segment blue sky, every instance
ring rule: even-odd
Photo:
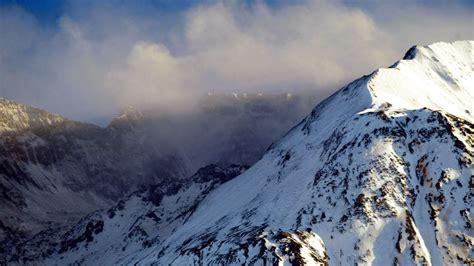
[[[200,4],[212,3],[214,1],[206,0],[201,1],[195,0],[142,0],[138,1],[128,0],[112,0],[102,1],[86,0],[78,1],[56,0],[0,0],[0,5],[13,5],[20,6],[29,12],[30,12],[40,21],[53,26],[62,15],[74,15],[75,9],[79,6],[86,8],[89,6],[111,6],[115,8],[124,9],[131,13],[138,15],[143,15],[148,16],[157,13],[176,14]],[[284,4],[284,2],[276,0],[264,0],[265,3],[272,6],[276,6]],[[246,3],[251,4],[256,1],[251,0],[245,0]]]
[[[213,3],[209,0],[155,0],[142,0],[138,1],[130,0],[112,0],[102,1],[86,0],[78,1],[56,0],[0,0],[0,5],[17,5],[34,14],[37,19],[45,23],[49,23],[54,24],[57,19],[62,15],[72,12],[71,7],[79,5],[83,7],[101,5],[109,5],[118,8],[125,8],[134,13],[148,15],[154,12],[173,13],[178,13],[199,4]],[[455,3],[461,5],[466,8],[474,11],[474,0],[419,0],[413,1],[428,6],[438,6],[449,5]],[[301,2],[300,0],[291,1],[271,0],[264,0],[263,2],[270,6],[278,6]],[[345,3],[349,5],[370,7],[372,1],[350,0],[346,0]],[[240,1],[249,4],[255,3],[255,0]]]
[[[16,5],[20,6],[33,14],[40,20],[46,22],[50,21],[54,21],[61,16],[63,10],[63,6],[65,2],[60,0],[47,0],[43,1],[27,0],[0,0],[1,5]]]

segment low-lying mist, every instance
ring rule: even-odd
[[[131,108],[124,110],[123,115],[112,121],[111,125],[124,124],[130,124],[138,130],[142,130],[146,134],[139,134],[145,137],[149,147],[158,155],[157,162],[161,161],[165,162],[166,158],[171,158],[184,168],[186,174],[191,174],[203,165],[214,164],[225,166],[235,163],[251,165],[260,157],[271,144],[282,136],[293,126],[302,120],[312,109],[315,96],[311,95],[271,94],[210,94],[200,99],[195,111],[183,114],[161,112],[151,109],[141,111]]]

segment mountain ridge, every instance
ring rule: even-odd
[[[204,165],[213,164],[228,166],[234,162],[243,164],[252,162],[260,156],[269,143],[285,127],[274,121],[287,123],[293,119],[292,115],[283,114],[278,110],[290,107],[294,102],[282,102],[263,96],[256,102],[227,102],[224,95],[224,103],[215,100],[213,108],[203,110],[198,115],[187,117],[175,123],[174,117],[160,117],[161,113],[144,114],[135,108],[126,108],[105,127],[71,120],[38,108],[7,100],[0,100],[0,210],[0,243],[21,241],[45,229],[73,222],[92,211],[109,207],[122,197],[138,189],[172,178],[186,178]],[[273,116],[275,120],[260,122],[261,117],[266,118]],[[211,148],[217,149],[215,153],[206,152]],[[203,135],[210,132],[209,136]]]
[[[38,127],[46,125],[51,125],[57,123],[64,122],[65,118],[61,117],[60,115],[52,114],[42,109],[32,107],[9,100],[0,97],[0,132],[10,131]]]
[[[298,202],[323,205],[324,197],[318,202],[311,198],[301,198],[301,191],[316,197],[326,194],[328,207],[309,216],[317,224],[305,223],[317,234],[350,228],[364,222],[347,214],[333,215],[335,225],[328,227],[318,227],[334,207],[332,193],[328,194],[316,180],[326,180],[326,186],[338,190],[336,185],[354,187],[356,192],[369,184],[380,188],[367,194],[388,195],[388,208],[395,208],[398,218],[387,219],[403,231],[395,231],[394,240],[381,238],[393,247],[393,256],[384,256],[383,250],[374,250],[370,226],[353,236],[342,233],[338,236],[325,234],[322,239],[326,247],[319,254],[327,253],[330,263],[371,263],[380,264],[387,260],[396,263],[466,263],[471,255],[472,245],[472,216],[469,211],[469,200],[472,196],[473,160],[473,130],[472,119],[465,104],[458,108],[446,107],[451,112],[439,111],[439,106],[447,106],[442,103],[426,105],[436,110],[419,106],[430,102],[426,99],[416,99],[388,104],[378,96],[374,102],[367,85],[380,86],[379,80],[369,83],[389,70],[379,70],[348,85],[318,105],[308,117],[275,144],[259,162],[242,175],[225,184],[206,198],[187,224],[183,225],[154,255],[141,258],[139,262],[182,263],[251,263],[251,257],[231,254],[246,254],[238,244],[239,239],[231,240],[225,237],[225,232],[238,231],[243,235],[277,232],[281,228],[301,230],[304,222],[297,223],[299,217],[304,217],[293,211],[289,214],[268,212],[274,204],[283,210],[299,209],[291,205]],[[362,150],[359,155],[368,154],[367,160],[381,169],[378,173],[371,167],[363,171],[358,168],[348,171],[344,166],[355,160],[355,155],[347,149],[359,146],[372,149],[367,151]],[[437,221],[439,213],[445,213],[447,208],[443,208],[453,191],[462,190],[450,203],[453,208],[458,210],[456,218],[466,223],[466,227],[447,227],[449,218]],[[343,197],[348,190],[342,190],[337,203],[341,209],[348,205],[357,210],[375,199],[365,196]],[[262,253],[254,259],[266,261],[291,261],[295,254],[286,254],[283,249],[265,259]],[[466,75],[472,78],[473,68],[472,41],[455,43],[454,45],[468,47]],[[432,188],[424,188],[426,174],[440,187],[445,186],[448,191],[430,192]],[[472,99],[472,83],[462,82],[461,87],[465,92],[465,103]],[[351,139],[346,132],[353,120],[353,129],[362,133]],[[364,248],[356,244],[357,235],[368,237]],[[411,195],[416,192],[426,196],[404,199],[404,193]],[[398,63],[396,73],[407,70],[406,64]],[[312,213],[312,208],[302,207],[301,214]],[[317,158],[327,158],[326,166],[317,162]],[[336,177],[345,173],[350,175],[340,181]],[[212,240],[206,249],[203,245],[210,236]],[[385,218],[379,218],[376,223],[384,224]],[[282,181],[286,179],[285,185],[271,185]],[[276,195],[280,195],[289,201],[283,202]],[[248,228],[253,226],[258,230],[249,232]],[[428,159],[432,160],[430,168],[426,166]],[[245,229],[238,223],[249,223]],[[361,185],[349,178],[360,179]],[[448,46],[454,44],[437,44],[436,46]],[[379,181],[377,175],[386,176]],[[250,238],[251,243],[260,238]],[[340,248],[337,243],[347,243]],[[341,161],[331,162],[342,156]],[[293,236],[297,231],[288,231]],[[387,183],[384,179],[396,181]],[[307,244],[298,248],[308,248]],[[443,157],[436,156],[440,151]],[[354,249],[349,243],[355,243]],[[452,229],[444,231],[443,227]],[[303,177],[305,181],[297,181]],[[402,191],[399,197],[397,191]]]
[[[318,105],[307,117],[271,146],[258,162],[241,174],[209,191],[164,239],[150,244],[126,224],[120,224],[121,232],[117,233],[107,218],[88,220],[70,229],[80,235],[92,233],[93,238],[63,252],[48,252],[30,262],[48,264],[157,264],[161,265],[290,263],[295,265],[308,264],[350,264],[401,265],[422,264],[433,265],[452,264],[459,265],[469,263],[473,256],[474,238],[472,208],[474,185],[474,123],[469,111],[473,96],[474,56],[472,52],[473,41],[460,41],[410,49],[404,59],[387,69],[380,69],[347,85]],[[125,246],[135,245],[133,252],[107,249],[109,239],[118,237]],[[148,215],[148,208],[130,208],[121,214],[128,217],[140,217]],[[187,197],[179,190],[171,199]],[[148,216],[153,217],[160,213],[155,210]],[[123,203],[134,205],[130,200]],[[160,227],[160,222],[151,223]],[[92,227],[86,228],[89,221]]]

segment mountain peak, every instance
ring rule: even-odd
[[[388,68],[379,68],[371,74],[360,78],[347,85],[316,106],[310,115],[303,121],[305,131],[310,130],[313,124],[321,131],[326,131],[358,113],[375,112],[389,108],[395,110],[415,110],[423,108],[428,108],[432,110],[443,110],[469,121],[474,121],[474,117],[471,111],[474,94],[474,54],[473,50],[474,41],[459,41],[451,43],[441,42],[426,46],[415,46],[409,49],[404,58]],[[325,121],[323,126],[318,122]]]
[[[474,70],[473,53],[474,41],[459,41],[451,43],[440,42],[427,46],[415,46],[409,49],[402,60],[387,68],[381,68],[374,72],[366,82],[372,99],[372,109],[388,103],[394,108],[412,110],[425,107],[434,110],[444,110],[468,120],[473,121],[473,117],[469,110],[472,106],[470,101],[474,96],[474,78],[472,74]]]
[[[0,97],[0,132],[6,132],[18,130],[22,130],[30,128],[34,128],[59,123],[65,121],[66,119],[56,114],[52,114],[44,110],[32,107],[9,100],[4,99]]]
[[[469,109],[473,98],[473,41],[464,41],[452,43],[438,43],[428,46],[411,48],[406,57],[389,68],[380,69],[349,84],[319,104],[305,120],[291,130],[254,165],[243,174],[220,187],[207,197],[189,220],[161,245],[161,252],[144,258],[141,263],[157,261],[163,264],[251,263],[259,260],[285,262],[301,256],[304,263],[316,257],[324,263],[345,264],[459,264],[468,262],[473,241],[455,242],[449,239],[473,239],[467,228],[472,228],[469,207],[473,157],[472,134],[474,127]],[[272,232],[276,235],[285,235],[283,243],[295,243],[286,248],[279,237],[272,237]],[[300,233],[303,229],[310,233],[310,237]],[[320,256],[306,256],[311,251]],[[316,241],[304,243],[313,236]]]
[[[144,116],[142,112],[138,109],[132,106],[128,106],[124,108],[123,108],[118,116],[112,120],[109,126],[110,127],[115,127],[130,126],[136,124],[136,122],[140,121],[144,119]]]
[[[143,118],[143,113],[139,110],[133,106],[128,106],[124,108],[123,108],[120,114],[117,118],[118,119],[137,120],[139,120]]]

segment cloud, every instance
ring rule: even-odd
[[[0,39],[5,41],[0,42],[0,96],[40,106],[76,119],[89,120],[113,116],[122,106],[130,105],[176,112],[190,111],[201,96],[208,92],[287,92],[308,91],[322,98],[351,80],[380,67],[389,65],[400,58],[411,45],[473,38],[472,26],[473,22],[472,9],[457,3],[448,4],[442,1],[430,4],[407,1],[385,1],[353,2],[316,0],[270,6],[262,2],[251,3],[238,1],[209,3],[193,6],[171,18],[162,15],[127,13],[126,9],[99,6],[65,14],[58,22],[58,28],[43,27],[30,13],[14,7],[0,8]]]

